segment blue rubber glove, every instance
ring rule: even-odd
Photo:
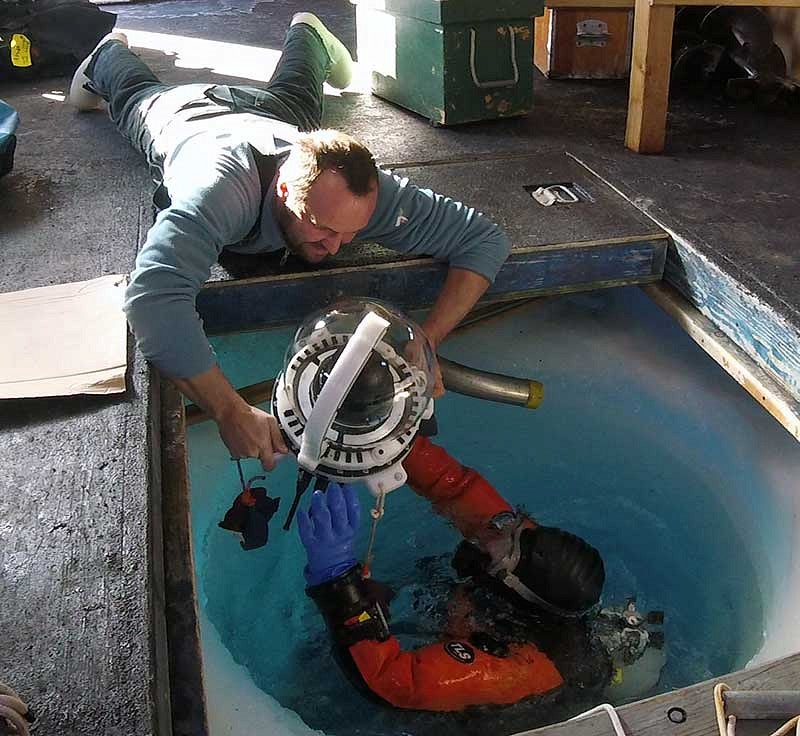
[[[304,571],[305,577],[309,586],[315,586],[333,579],[345,573],[356,564],[354,541],[360,523],[360,507],[355,487],[331,482],[328,486],[327,492],[315,491],[308,512],[298,511],[297,518],[298,528],[301,540],[306,550],[308,561]]]

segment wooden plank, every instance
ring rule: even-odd
[[[617,709],[625,728],[625,732],[631,736],[718,736],[713,696],[713,686],[718,682],[724,682],[737,690],[756,690],[787,689],[795,687],[800,677],[800,653],[794,653],[784,658],[707,681],[623,706]],[[584,719],[565,722],[516,734],[516,736],[608,736],[615,733],[607,714],[601,713]],[[762,729],[759,733],[769,733]]]
[[[346,295],[354,295],[385,299],[404,309],[425,308],[433,303],[444,280],[447,268],[429,258],[397,263],[377,264],[373,266],[319,271],[297,274],[212,283],[203,288],[198,296],[197,305],[208,332],[219,333],[294,322],[298,317]],[[622,242],[557,245],[515,249],[488,291],[484,301],[501,301],[526,295],[530,296],[577,290],[590,290],[613,285],[648,283],[661,280],[667,240],[661,235],[633,240],[621,237]]]
[[[550,70],[551,26],[553,11],[546,7],[543,15],[534,19],[534,51],[533,58],[535,66],[544,74],[547,76]]]
[[[202,657],[198,619],[191,526],[191,506],[186,439],[186,429],[182,397],[172,383],[162,379],[160,383],[162,437],[161,458],[161,499],[163,526],[164,593],[166,616],[172,724],[171,736],[206,736],[208,732],[202,666]]]
[[[664,147],[671,61],[671,49],[675,6],[652,7],[649,0],[636,0],[630,84],[626,136],[626,146],[635,152],[644,153],[661,153]]]
[[[800,441],[800,404],[762,368],[699,311],[688,303],[674,288],[662,283],[642,287],[649,297],[678,323],[696,343],[730,375],[784,427],[796,440]]]

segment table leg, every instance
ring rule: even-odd
[[[652,6],[649,0],[636,0],[635,7],[633,42],[626,138],[626,146],[637,153],[661,153],[664,147],[671,61],[671,49],[675,10],[675,6]]]

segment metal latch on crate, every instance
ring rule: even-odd
[[[530,191],[531,196],[540,204],[548,207],[556,203],[567,204],[577,203],[580,197],[564,184],[557,184],[538,188]]]
[[[608,27],[607,23],[601,20],[593,19],[587,19],[581,21],[576,24],[576,46],[581,47],[589,46],[600,47],[606,46],[610,37],[608,31]]]

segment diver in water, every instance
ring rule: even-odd
[[[569,689],[621,703],[655,687],[664,663],[663,633],[652,628],[662,622],[659,614],[640,615],[632,601],[623,609],[597,609],[605,577],[603,562],[597,550],[578,537],[560,529],[538,525],[532,518],[513,509],[479,473],[463,466],[425,437],[418,436],[403,463],[411,488],[430,501],[437,512],[452,522],[464,537],[451,563],[462,580],[451,595],[448,621],[438,642],[405,652],[389,628],[389,589],[363,576],[354,554],[354,539],[360,523],[360,508],[354,488],[331,483],[326,493],[315,491],[309,510],[298,514],[298,528],[309,559],[305,571],[307,590],[326,620],[340,667],[361,691],[396,708],[436,711],[459,711],[474,705],[511,704],[533,696],[556,695]]]

